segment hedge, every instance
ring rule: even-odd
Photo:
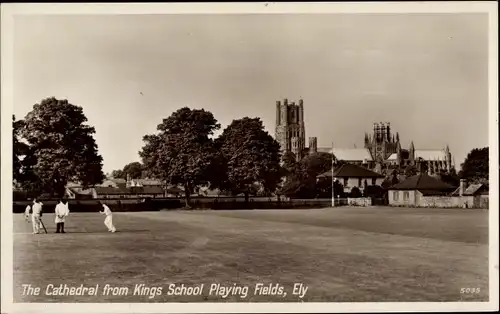
[[[249,201],[247,204],[243,201],[228,201],[206,200],[208,199],[198,200],[195,199],[191,201],[191,209],[198,209],[228,210],[263,209],[297,209],[318,208],[331,207],[331,201],[327,199],[323,200],[310,200],[274,201]],[[180,209],[184,208],[184,200],[180,199],[153,199],[142,202],[138,200],[125,200],[103,200],[103,202],[109,206],[112,211],[117,212],[157,211],[162,210]],[[69,207],[71,212],[96,212],[102,210],[102,207],[97,200],[69,200]],[[13,213],[23,213],[27,205],[32,203],[29,201],[21,201],[13,203]],[[45,213],[53,212],[58,201],[43,201]]]

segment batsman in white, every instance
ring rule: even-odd
[[[43,203],[39,202],[36,198],[33,200],[32,213],[32,220],[33,230],[33,234],[39,234],[40,232],[40,227],[42,227],[41,223],[42,209]]]
[[[56,233],[65,233],[64,228],[65,219],[69,214],[69,210],[68,203],[65,204],[61,198],[55,208],[55,217],[56,229]]]
[[[116,229],[112,221],[112,213],[109,207],[105,204],[101,202],[98,202],[103,206],[104,210],[102,211],[98,211],[102,214],[106,215],[106,217],[104,221],[104,223],[108,229],[109,232],[116,232]]]

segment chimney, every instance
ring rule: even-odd
[[[464,179],[460,179],[459,196],[463,196],[467,187],[466,180]]]

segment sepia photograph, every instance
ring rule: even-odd
[[[2,4],[2,312],[184,312],[344,312],[498,310],[498,26],[496,2],[460,3],[412,3],[351,3],[155,4],[65,4]]]

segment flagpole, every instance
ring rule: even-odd
[[[332,203],[332,207],[335,207],[335,202],[334,185],[334,146],[332,141],[332,161],[331,172],[332,180],[331,178],[332,190],[332,197],[331,201]]]

